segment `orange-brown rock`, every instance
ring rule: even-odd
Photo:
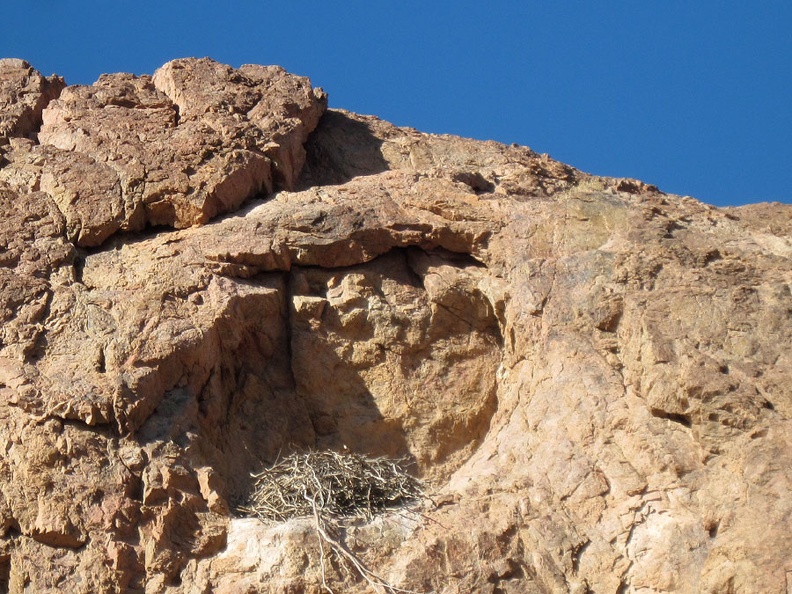
[[[36,133],[41,124],[42,111],[50,102],[59,95],[65,85],[63,79],[56,76],[44,77],[25,60],[6,58],[0,60],[0,146],[7,144],[10,137],[26,137]]]
[[[430,135],[338,110],[325,111],[325,94],[275,67],[245,66],[237,70],[206,59],[171,61],[151,76],[105,75],[93,86],[60,88],[19,61],[0,61],[3,150],[0,166],[0,519],[0,588],[12,592],[322,592],[321,551],[310,518],[267,525],[233,511],[251,487],[251,474],[293,448],[326,448],[405,458],[430,487],[432,503],[346,526],[344,543],[377,574],[397,587],[417,592],[474,593],[787,592],[792,508],[792,207],[778,204],[719,209],[631,180],[592,177],[523,147]],[[326,580],[339,593],[371,590],[360,575],[328,562]]]
[[[35,188],[48,192],[67,220],[67,237],[77,245],[95,247],[118,231],[141,231],[147,224],[182,228],[205,223],[219,214],[235,210],[245,201],[258,194],[271,192],[274,185],[291,189],[304,161],[304,143],[326,107],[326,96],[303,79],[275,67],[245,66],[239,70],[208,60],[176,60],[165,65],[151,77],[120,74],[102,76],[94,85],[68,87],[39,114],[43,121],[37,135],[40,145],[15,141],[5,158],[12,163],[4,177],[25,191]],[[38,77],[36,89],[48,82]],[[38,94],[39,102],[49,96]],[[21,120],[11,131],[22,126]]]

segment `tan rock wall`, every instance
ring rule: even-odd
[[[66,87],[17,61],[0,61],[0,210],[0,587],[12,592],[322,592],[321,549],[309,519],[271,525],[234,515],[256,471],[285,452],[310,446],[405,458],[427,482],[432,501],[347,526],[341,538],[378,576],[399,587],[422,592],[785,593],[792,499],[790,338],[792,334],[792,207],[767,205],[721,210],[634,181],[591,177],[525,148],[426,134],[325,107],[325,93],[276,67],[229,67],[205,59],[172,61],[151,76],[107,75],[90,87]],[[326,577],[338,592],[367,592],[371,586],[337,560],[326,563]]]

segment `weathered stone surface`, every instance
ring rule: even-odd
[[[407,458],[430,486],[432,502],[346,527],[345,542],[365,563],[392,584],[415,591],[533,593],[786,592],[792,506],[792,360],[792,206],[772,204],[720,210],[633,180],[594,178],[521,147],[429,135],[342,111],[324,112],[324,94],[278,68],[246,66],[236,70],[205,59],[170,62],[152,76],[107,75],[90,87],[68,87],[45,110],[41,132],[10,137],[0,169],[0,448],[0,581],[11,592],[322,592],[321,551],[309,519],[268,526],[232,513],[257,470],[291,449],[320,447]],[[327,578],[336,591],[363,592],[370,588],[357,574],[327,563]],[[267,201],[242,202],[271,188],[282,188]]]
[[[0,146],[7,144],[10,137],[27,137],[35,134],[41,123],[42,112],[49,102],[58,96],[65,84],[62,78],[55,76],[46,78],[32,68],[30,64],[20,59],[5,58],[0,60]]]
[[[68,87],[42,112],[43,123],[37,134],[41,147],[16,143],[4,158],[11,163],[2,176],[8,183],[47,191],[66,217],[68,238],[81,246],[98,246],[117,231],[139,231],[149,224],[181,228],[205,223],[216,215],[237,209],[247,199],[272,192],[273,186],[291,188],[305,158],[303,144],[326,107],[326,95],[301,78],[288,74],[278,67],[246,66],[239,70],[208,60],[185,59],[167,63],[151,77],[126,74],[103,75],[94,85]]]

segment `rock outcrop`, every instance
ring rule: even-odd
[[[371,585],[337,561],[324,563],[311,519],[268,525],[234,512],[251,487],[251,475],[287,451],[316,448],[404,458],[429,487],[431,502],[346,526],[340,538],[370,569],[393,585],[415,592],[473,593],[788,592],[792,543],[792,206],[777,204],[718,209],[633,180],[593,177],[523,147],[426,134],[339,110],[326,110],[326,94],[278,67],[244,66],[237,70],[206,59],[170,61],[152,76],[104,75],[92,86],[66,87],[59,77],[44,78],[22,60],[0,60],[0,535],[0,592],[321,592],[324,578],[338,592],[367,592]]]

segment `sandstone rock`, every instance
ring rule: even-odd
[[[151,77],[120,74],[102,76],[94,85],[67,87],[41,114],[43,122],[37,136],[42,146],[15,145],[6,158],[12,165],[4,174],[5,179],[25,179],[27,187],[47,191],[67,219],[68,238],[80,246],[98,246],[117,231],[140,231],[147,225],[163,225],[180,228],[206,222],[219,214],[235,210],[248,198],[272,192],[273,186],[291,188],[304,160],[303,144],[326,107],[326,95],[304,80],[275,67],[246,66],[239,70],[206,59],[170,61]],[[18,171],[24,167],[30,174],[22,177]]]
[[[49,102],[58,96],[65,84],[62,78],[55,76],[46,78],[36,71],[25,60],[6,58],[0,60],[0,146],[7,144],[10,137],[27,137],[35,134],[41,123],[42,112]]]
[[[0,447],[0,584],[10,592],[321,592],[321,549],[310,517],[268,526],[234,512],[251,487],[251,474],[291,449],[328,448],[404,458],[427,483],[431,500],[365,522],[348,522],[341,535],[350,551],[388,583],[417,592],[637,592],[785,592],[792,507],[792,360],[792,207],[774,204],[720,210],[634,180],[595,178],[524,148],[419,133],[364,116],[324,109],[324,94],[276,67],[245,66],[236,70],[208,60],[178,60],[149,76],[107,75],[89,87],[68,87],[44,111],[42,127],[9,138],[0,168]],[[325,559],[325,578],[337,592],[370,592],[370,585],[338,560]],[[279,187],[268,201],[243,202]]]

